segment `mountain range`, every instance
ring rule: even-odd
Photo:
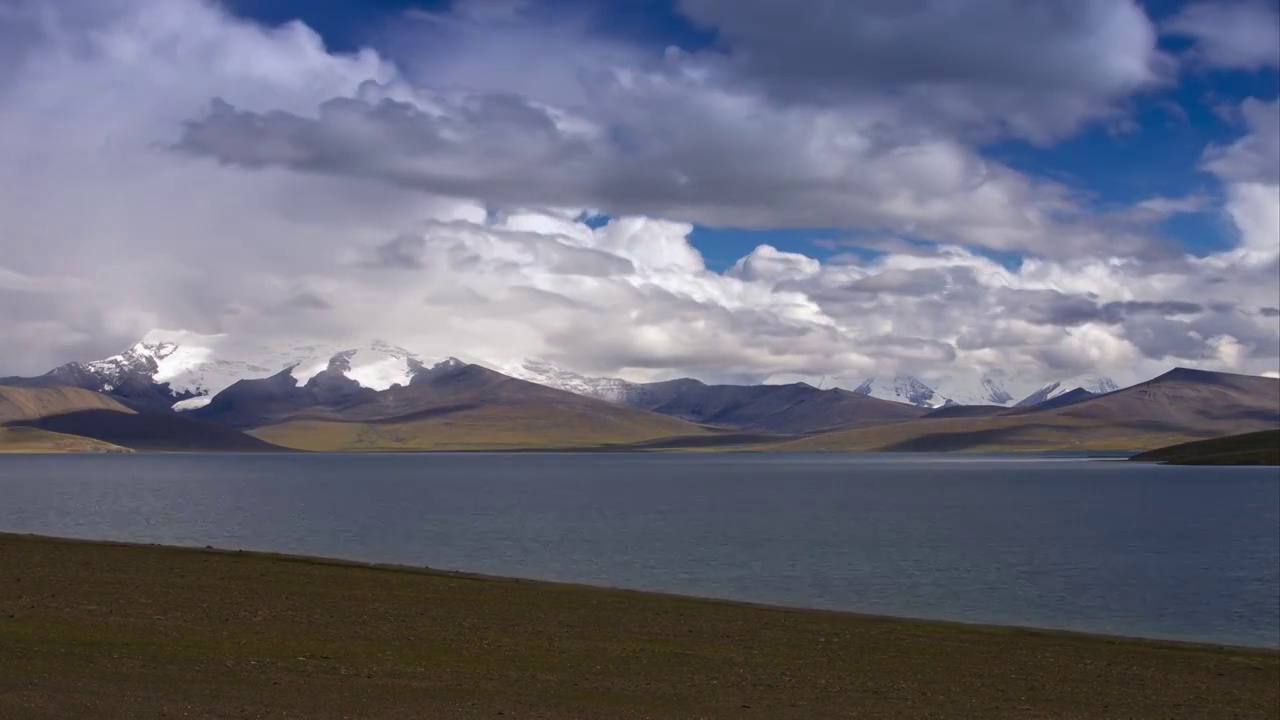
[[[959,393],[954,385],[947,396],[911,376],[872,377],[850,390],[798,383],[753,385],[709,384],[691,378],[645,383],[576,374],[539,359],[491,367],[450,357],[426,358],[381,340],[346,348],[310,342],[285,342],[231,352],[205,335],[155,332],[123,353],[100,361],[64,364],[40,376],[0,378],[14,408],[21,393],[26,411],[3,413],[5,396],[0,396],[0,425],[24,434],[27,442],[76,436],[111,447],[146,449],[326,450],[729,447],[804,450],[1146,449],[1174,442],[1268,429],[1280,424],[1280,380],[1180,369],[1124,390],[1104,376],[1079,376],[1048,383],[1017,399],[1009,390],[1009,377],[993,371]]]

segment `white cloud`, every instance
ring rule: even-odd
[[[1216,2],[1200,2],[1187,5],[1165,23],[1163,30],[1167,34],[1190,39],[1193,43],[1191,53],[1193,59],[1209,67],[1251,70],[1280,66],[1280,11],[1273,0],[1221,0]]]
[[[1096,223],[1064,188],[986,160],[956,135],[933,126],[895,126],[900,110],[869,101],[857,112],[781,102],[768,93],[678,56],[653,67],[609,68],[573,92],[557,90],[562,72],[549,72],[545,97],[523,97],[496,86],[467,89],[422,85],[375,54],[333,55],[301,25],[268,32],[194,0],[114,0],[92,16],[44,14],[22,46],[19,69],[0,79],[0,335],[0,374],[43,371],[57,362],[117,352],[156,326],[256,339],[299,335],[328,340],[383,337],[423,353],[493,361],[539,355],[578,371],[650,378],[693,373],[708,379],[980,372],[999,368],[1031,381],[1094,369],[1131,381],[1183,363],[1261,372],[1276,365],[1275,283],[1264,240],[1276,225],[1257,177],[1232,186],[1230,211],[1243,233],[1240,249],[1201,260],[1149,254],[1151,239]],[[726,274],[711,272],[689,240],[691,221],[752,225],[853,225],[882,231],[881,255],[824,261],[765,245],[751,250]],[[1029,252],[1020,268],[990,260],[974,247]],[[200,118],[215,95],[234,108],[185,132],[183,122]],[[1229,147],[1207,161],[1226,177],[1241,178]],[[1091,114],[1125,92],[1126,83],[1107,81]],[[186,142],[233,164],[167,149],[185,134]],[[618,216],[596,229],[578,219],[598,209]]]

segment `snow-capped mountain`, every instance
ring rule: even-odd
[[[994,405],[1006,407],[1012,406],[1017,398],[1008,388],[1010,381],[1008,374],[1000,370],[993,370],[971,380],[960,378],[942,381],[937,384],[937,391],[950,402],[946,404],[971,405]]]
[[[855,388],[853,392],[881,399],[928,408],[936,408],[947,404],[948,400],[916,377],[902,375],[891,377],[871,377]]]
[[[267,346],[238,346],[224,336],[153,330],[143,340],[120,354],[102,360],[64,365],[35,380],[63,384],[136,398],[144,389],[151,406],[170,406],[179,412],[205,406],[214,395],[240,380],[269,377],[287,369],[299,386],[329,368],[371,390],[385,390],[395,385],[407,385],[416,374],[444,363],[461,363],[455,359],[428,359],[379,339],[353,346],[282,340]]]
[[[585,396],[592,397],[616,404],[628,405],[640,392],[640,384],[617,378],[588,376],[561,369],[544,360],[538,359],[531,359],[516,363],[492,364],[492,369],[512,377]]]
[[[954,404],[967,405],[994,405],[1006,407],[1028,407],[1051,400],[1079,387],[1096,395],[1120,389],[1111,378],[1098,375],[1085,375],[1075,376],[1043,384],[1021,380],[1001,370],[992,370],[973,380],[954,379],[939,383],[939,392]]]
[[[1083,375],[1057,381],[1047,384],[1016,403],[1016,407],[1026,407],[1040,404],[1046,402],[1078,388],[1093,394],[1103,394],[1119,390],[1119,386],[1109,377],[1089,375]]]
[[[205,407],[214,395],[241,380],[268,378],[288,370],[287,377],[299,388],[324,371],[329,378],[346,377],[359,387],[380,391],[409,383],[418,375],[432,368],[461,366],[462,362],[453,358],[426,358],[380,339],[351,345],[282,339],[256,345],[239,343],[227,336],[156,330],[122,353],[96,361],[65,364],[40,377],[8,379],[33,384],[70,385],[109,393],[134,407],[185,411]],[[1098,394],[1119,389],[1109,377],[1082,375],[1046,384],[1020,383],[1003,371],[995,370],[974,378],[946,378],[932,385],[910,375],[874,376],[853,387],[855,393],[925,408],[959,405],[1029,406],[1045,402],[1077,388]],[[613,377],[589,376],[560,368],[543,359],[530,359],[516,362],[484,364],[501,373],[541,385],[626,406],[643,406],[653,386]]]

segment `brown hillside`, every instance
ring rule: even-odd
[[[68,387],[17,387],[0,385],[0,425],[21,421],[25,421],[86,410],[110,410],[126,413],[134,412],[109,397],[92,391]]]
[[[713,429],[657,413],[625,407],[512,378],[473,364],[381,392],[356,394],[350,401],[296,407],[293,400],[271,405],[257,424],[242,412],[236,419],[254,428],[253,436],[285,447],[310,450],[427,450],[543,448],[583,448],[633,444],[661,438],[714,435]],[[210,409],[217,412],[219,399],[215,399]]]
[[[0,427],[0,452],[27,453],[115,452],[128,452],[128,449],[93,439],[41,430],[36,428],[22,427]]]

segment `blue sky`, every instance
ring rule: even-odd
[[[1199,166],[1206,146],[1228,144],[1245,132],[1240,119],[1227,111],[1247,97],[1275,99],[1280,84],[1275,68],[1212,71],[1193,68],[1181,71],[1175,84],[1132,97],[1128,128],[1094,122],[1072,136],[1048,144],[1034,143],[1018,138],[999,139],[981,147],[985,155],[1031,175],[1054,179],[1079,192],[1087,206],[1103,211],[1157,196],[1172,198],[1195,196],[1206,199],[1203,209],[1179,214],[1159,222],[1156,230],[1193,254],[1204,255],[1233,245],[1235,232],[1212,199],[1221,199],[1221,182]],[[410,11],[449,12],[452,2],[411,0],[231,0],[229,6],[244,17],[273,26],[298,18],[320,34],[329,48],[342,53],[373,46],[395,61],[395,46],[384,42],[388,30]],[[539,3],[538,12],[588,17],[592,31],[649,48],[655,55],[672,44],[692,52],[716,44],[716,32],[689,20],[671,0],[621,0],[597,3],[580,0],[550,0]],[[788,228],[756,230],[698,225],[692,237],[712,269],[725,270],[750,247],[763,243],[824,259],[839,251],[814,242],[849,235],[853,228]],[[1144,6],[1156,24],[1176,14],[1186,4],[1177,0],[1153,0]],[[1173,52],[1187,48],[1188,40],[1162,36],[1160,46]]]

